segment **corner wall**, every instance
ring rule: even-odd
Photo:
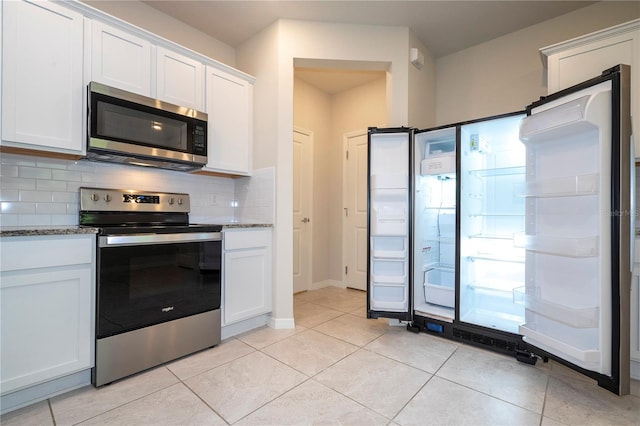
[[[634,19],[640,16],[640,2],[601,2],[546,21],[438,59],[436,63],[436,125],[442,125],[505,113],[523,110],[529,104],[547,93],[544,68],[539,51],[540,48]]]

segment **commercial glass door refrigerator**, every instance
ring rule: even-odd
[[[369,128],[369,215],[368,318],[386,317],[405,321],[409,330],[428,332],[513,355],[520,361],[534,364],[538,358],[556,360],[598,381],[599,385],[617,394],[629,393],[629,306],[634,222],[634,158],[630,119],[629,67],[621,65],[605,71],[600,76],[532,103],[524,111],[427,130],[403,128]]]

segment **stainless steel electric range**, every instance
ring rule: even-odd
[[[95,367],[92,372],[92,384],[99,386],[166,362],[215,345],[220,342],[221,326],[221,225],[189,225],[190,198],[188,194],[112,189],[80,188],[80,225],[98,228],[97,246]]]

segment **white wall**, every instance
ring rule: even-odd
[[[408,67],[409,31],[405,28],[332,24],[284,20],[280,20],[238,48],[236,52],[237,67],[257,77],[254,94],[256,122],[254,128],[256,150],[264,154],[267,164],[276,166],[276,191],[275,248],[274,299],[271,325],[275,327],[293,327],[292,295],[293,291],[292,266],[292,170],[293,160],[292,151],[294,60],[299,58],[308,59],[388,63],[391,77],[388,89],[390,106],[387,110],[387,124],[399,126],[408,124]],[[255,153],[253,157],[260,157],[261,153]]]
[[[279,123],[284,109],[281,105],[292,104],[293,79],[283,84],[279,55],[281,28],[280,22],[276,22],[244,44],[236,53],[237,66],[257,78],[254,88],[254,115],[253,168],[275,167],[275,209],[273,251],[274,266],[273,271],[273,289],[271,326],[275,328],[290,328],[294,326],[293,315],[293,304],[292,193],[292,112],[288,115],[291,125],[283,131]],[[290,167],[280,167],[285,163]]]
[[[437,86],[436,93],[436,123],[441,125],[515,111],[523,110],[530,103],[547,94],[545,72],[539,52],[540,48],[637,18],[640,14],[640,2],[600,2],[561,16],[438,59],[436,63]]]
[[[330,205],[332,198],[332,189],[328,183],[328,177],[331,173],[330,154],[332,149],[331,145],[331,96],[324,92],[297,78],[294,85],[294,126],[313,131],[313,209],[311,217],[312,233],[312,283],[318,283],[329,279],[329,245],[330,233],[326,230],[331,229],[329,217]]]
[[[410,32],[409,48],[418,48],[424,56],[424,65],[420,70],[411,64],[409,67],[409,91],[408,95],[409,109],[408,126],[420,129],[434,127],[436,120],[435,102],[436,98],[436,61],[426,47],[416,36],[413,32]]]

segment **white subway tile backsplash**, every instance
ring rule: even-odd
[[[67,182],[60,180],[46,180],[38,179],[36,182],[36,189],[42,191],[49,191],[58,190],[56,191],[66,190],[67,186]]]
[[[67,214],[67,204],[63,203],[54,203],[48,202],[50,203],[36,203],[36,214],[43,215],[61,215]]]
[[[35,210],[36,203],[32,202],[2,202],[0,204],[2,213],[19,214],[19,215],[24,214],[35,214],[36,208]]]
[[[3,177],[0,181],[1,189],[36,189],[36,179],[27,179],[18,177],[6,178]]]
[[[0,227],[13,227],[18,226],[18,215],[16,214],[6,214],[2,213],[0,216]]]
[[[18,226],[23,227],[35,227],[48,226],[52,225],[51,215],[22,214],[21,214],[20,214],[18,218]]]
[[[235,179],[191,174],[178,172],[80,160],[44,159],[5,153],[0,158],[2,178],[0,182],[0,204],[2,211],[0,226],[72,226],[78,224],[79,188],[83,186],[102,188],[154,190],[168,192],[189,193],[191,197],[191,207],[190,218],[192,223],[256,222],[274,223],[275,168],[255,170],[252,177]]]
[[[39,191],[21,190],[20,195],[19,202],[49,202],[53,199],[50,191]]]
[[[4,189],[4,188],[0,190],[0,202],[17,201],[19,201],[19,197],[20,191],[17,189]]]
[[[18,172],[18,176],[22,178],[47,179],[52,179],[52,174],[51,169],[34,167],[20,166]]]
[[[76,205],[78,202],[78,197],[79,199],[78,191],[71,192],[53,191],[51,194],[51,201],[54,202],[75,203]]]
[[[18,175],[18,166],[12,165],[10,165],[0,164],[0,176],[5,177],[17,177]]]
[[[67,181],[72,181],[81,182],[82,178],[82,173],[77,171],[61,170],[52,170],[52,177],[54,180]]]

